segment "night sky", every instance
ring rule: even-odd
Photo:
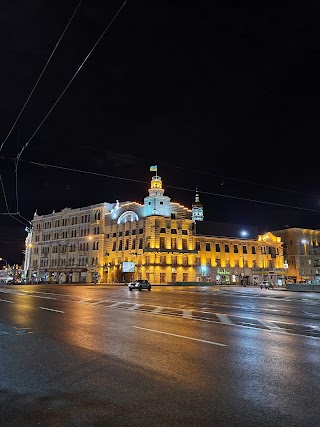
[[[318,151],[320,127],[320,3],[312,1],[294,2],[152,0],[102,1],[31,0],[27,2],[2,0],[0,6],[1,79],[0,162],[1,183],[0,200],[0,256],[11,263],[22,263],[25,234],[24,228],[35,212],[45,214],[68,207],[75,208],[103,202],[130,201],[144,202],[153,173],[149,171],[150,165],[158,165],[158,173],[162,178],[166,196],[190,208],[198,186],[206,220],[258,226],[261,233],[286,226],[318,228],[320,223],[319,170]]]

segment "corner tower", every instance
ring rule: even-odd
[[[150,195],[144,198],[144,204],[146,215],[147,216],[153,215],[170,216],[170,199],[168,196],[164,196],[164,190],[162,187],[162,182],[161,178],[157,173],[157,166],[151,166],[149,171],[155,171],[155,175],[151,178],[151,186],[148,191]]]
[[[195,200],[193,204],[192,205],[192,219],[196,221],[203,221],[204,219],[203,210],[203,206],[201,202],[200,203],[199,194],[197,188],[196,189]]]

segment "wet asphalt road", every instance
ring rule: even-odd
[[[130,292],[123,286],[4,286],[0,287],[0,392],[1,426],[235,426],[279,426],[316,427],[320,425],[320,294],[293,293],[281,290],[263,290],[259,288],[177,287],[153,287],[152,291]]]

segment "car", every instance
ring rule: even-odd
[[[149,281],[148,280],[138,279],[138,280],[131,282],[128,285],[129,291],[135,290],[139,290],[140,291],[144,289],[147,289],[149,292],[151,289],[151,285]]]
[[[11,276],[1,276],[0,279],[0,283],[9,284],[7,285],[12,284],[14,283],[13,277]]]
[[[273,289],[274,287],[274,286],[271,282],[267,281],[264,281],[260,283],[260,288],[263,289],[263,288],[268,289]]]

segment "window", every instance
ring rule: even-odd
[[[238,253],[238,245],[234,245],[234,253]]]
[[[166,283],[166,274],[164,273],[160,273],[160,283]]]
[[[247,254],[247,248],[244,244],[243,247],[243,254]]]
[[[165,237],[160,237],[160,248],[163,249],[165,248]]]
[[[252,246],[252,254],[256,254],[256,247],[254,246]]]
[[[211,250],[211,246],[210,243],[207,242],[206,245],[206,251],[210,251]]]
[[[225,244],[225,253],[229,253],[229,245],[227,244]]]
[[[176,238],[171,238],[171,249],[176,249]]]
[[[160,229],[160,233],[165,233],[165,231],[166,231],[164,227],[163,227],[161,228]]]
[[[177,234],[177,229],[171,229],[171,233],[173,234]]]
[[[195,248],[196,250],[200,250],[200,243],[201,242],[197,241],[195,243]]]
[[[220,252],[220,244],[216,244],[216,252]]]

